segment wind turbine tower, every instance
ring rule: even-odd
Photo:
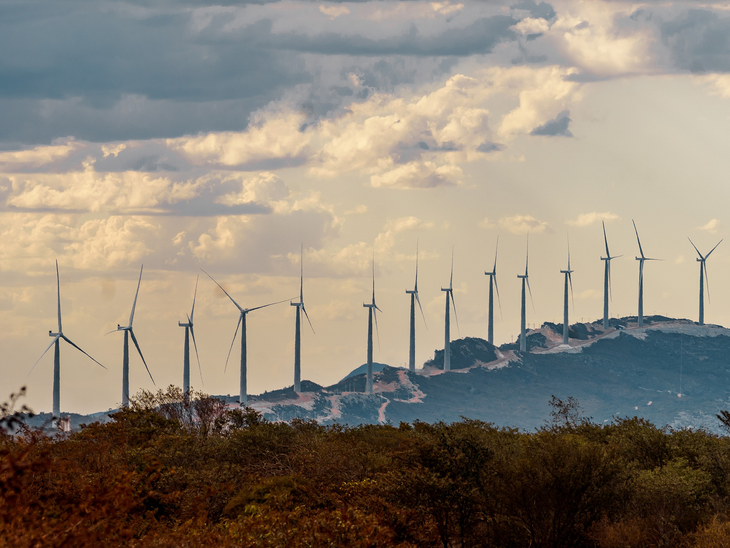
[[[371,303],[363,303],[363,307],[368,308],[368,327],[367,350],[367,366],[366,389],[367,394],[373,394],[373,321],[375,324],[375,328],[377,332],[377,320],[376,311],[383,312],[376,306],[375,294],[374,256],[373,256],[372,273],[372,298]]]
[[[611,256],[609,250],[605,228],[605,222],[602,222],[605,246],[606,253],[606,257],[601,257],[601,260],[605,261],[604,272],[604,299],[603,322],[604,329],[609,329],[609,299],[611,295],[611,268],[610,261],[621,256]]]
[[[720,240],[711,251],[704,256],[702,255],[692,241],[688,238],[690,242],[700,257],[696,259],[700,264],[700,278],[699,301],[699,324],[704,326],[704,283],[707,282],[708,302],[710,298],[709,285],[709,281],[707,273],[706,261],[714,250],[716,249],[723,240]]]
[[[563,333],[563,344],[568,345],[569,343],[569,307],[568,290],[570,285],[570,294],[572,299],[573,294],[572,277],[571,275],[573,271],[570,265],[570,255],[569,242],[568,245],[568,254],[567,269],[559,271],[565,275],[564,288],[564,310]]]
[[[247,337],[246,324],[247,314],[250,312],[284,302],[292,299],[286,299],[252,308],[242,308],[218,282],[209,274],[203,270],[203,271],[223,292],[238,309],[240,314],[226,361],[224,372],[227,370],[227,365],[239,328],[241,328],[241,346],[240,369],[240,384],[239,401],[240,405],[245,407],[247,403]]]
[[[293,388],[296,393],[301,392],[301,313],[303,312],[314,334],[314,329],[305,308],[303,300],[303,243],[300,252],[300,293],[298,302],[290,302],[290,305],[296,307],[295,342],[294,375],[294,383]]]
[[[183,391],[187,394],[190,389],[190,337],[192,336],[193,343],[199,368],[201,383],[203,383],[202,374],[202,369],[200,364],[197,346],[194,334],[193,323],[194,312],[197,293],[197,288],[199,279],[199,275],[196,280],[191,312],[187,317],[187,323],[178,322],[178,325],[185,328],[184,349],[183,387]]]
[[[638,305],[638,326],[642,328],[644,324],[643,313],[643,274],[644,262],[648,260],[650,261],[659,259],[648,258],[644,255],[637,229],[634,221],[632,221],[635,231],[640,252],[641,257],[635,257],[635,259],[639,261],[639,282]]]
[[[117,325],[117,329],[106,334],[122,331],[124,334],[123,361],[122,398],[122,403],[123,407],[127,407],[129,403],[129,340],[130,336],[154,385],[156,384],[146,363],[135,335],[133,331],[133,322],[141,281],[143,270],[143,265],[141,266],[137,289],[135,295],[128,325],[126,326]]]
[[[410,294],[410,326],[409,349],[409,372],[415,372],[415,304],[417,302],[424,321],[424,325],[426,325],[425,315],[422,308],[419,297],[417,284],[418,274],[418,243],[417,246],[416,266],[414,288],[413,290],[406,290],[406,294]]]
[[[453,276],[454,254],[453,247],[452,249],[452,255],[451,268],[450,283],[448,288],[441,288],[442,292],[446,292],[445,309],[445,332],[444,355],[444,371],[450,371],[451,367],[450,336],[450,306],[453,305],[455,318],[458,326],[458,318],[453,293]]]
[[[36,362],[30,370],[29,375],[45,354],[49,351],[51,347],[54,347],[54,365],[53,388],[53,416],[59,419],[61,414],[60,407],[60,340],[62,339],[85,355],[103,368],[108,369],[96,360],[65,336],[62,329],[62,322],[60,298],[60,278],[57,260],[56,262],[57,286],[57,309],[58,329],[55,333],[49,330],[49,336],[54,338],[51,343]]]
[[[497,243],[495,251],[495,256],[493,269],[490,273],[485,271],[485,275],[489,276],[489,293],[488,316],[488,342],[493,345],[494,343],[494,313],[493,300],[495,289],[501,313],[501,301],[499,295],[496,276],[496,270],[498,246],[498,242],[499,238],[497,238]]]
[[[521,324],[520,347],[520,351],[526,352],[527,348],[526,341],[526,285],[532,301],[531,289],[529,283],[528,262],[529,264],[529,236],[528,234],[527,244],[526,261],[525,274],[516,276],[522,280],[521,301]],[[533,307],[534,309],[534,302]]]

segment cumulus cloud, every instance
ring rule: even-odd
[[[610,212],[605,212],[601,213],[597,212],[580,214],[575,220],[566,221],[566,224],[573,226],[582,227],[589,226],[597,222],[619,220],[619,216]]]
[[[462,170],[456,165],[446,165],[438,166],[432,162],[425,162],[413,162],[399,166],[381,175],[371,175],[371,183],[372,187],[385,187],[411,189],[425,189],[443,186],[452,186],[461,183]]]
[[[718,232],[721,227],[721,222],[717,219],[713,218],[704,225],[695,227],[697,230],[701,230],[709,232],[713,234]]]
[[[169,139],[165,142],[173,150],[183,153],[190,162],[203,163],[232,167],[243,167],[272,160],[292,160],[303,153],[311,138],[311,133],[301,130],[306,118],[303,113],[287,110],[279,112],[265,111],[253,115],[248,129],[243,132],[210,133],[205,135]]]
[[[565,110],[558,114],[556,118],[545,123],[533,129],[530,133],[531,135],[540,136],[556,136],[573,137],[572,133],[568,128],[571,121],[569,110]]]
[[[345,15],[350,14],[350,10],[347,6],[339,5],[329,5],[319,4],[319,11],[323,14],[327,16],[330,20],[334,20],[338,17]]]
[[[62,145],[40,146],[25,150],[0,152],[0,170],[5,171],[23,170],[29,168],[38,168],[66,158],[76,151],[81,145],[73,141],[67,143]]]
[[[544,232],[549,229],[548,223],[541,221],[530,215],[518,215],[520,214],[509,217],[503,217],[499,219],[498,223],[501,228],[515,234],[539,233]]]
[[[494,228],[496,225],[487,218],[485,218],[479,222],[478,225],[480,228],[491,229],[489,228]]]

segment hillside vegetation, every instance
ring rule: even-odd
[[[623,418],[601,425],[581,416],[577,401],[552,399],[552,412],[544,426],[530,433],[467,419],[455,423],[343,426],[295,420],[290,423],[268,422],[251,409],[228,409],[221,401],[199,394],[185,395],[173,387],[163,392],[138,394],[129,408],[114,414],[112,422],[89,424],[76,433],[51,436],[19,424],[11,405],[5,405],[0,416],[0,546],[189,546],[286,547],[323,546],[382,547],[452,546],[558,547],[585,546],[616,547],[686,546],[715,547],[730,546],[730,438],[702,431],[677,431],[656,427],[643,419]]]

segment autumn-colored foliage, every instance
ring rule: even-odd
[[[87,425],[79,432],[50,436],[19,424],[11,405],[2,406],[0,417],[0,546],[81,546],[392,547],[441,546],[574,547],[730,546],[730,438],[701,431],[670,431],[633,417],[599,426],[580,416],[577,402],[553,399],[553,418],[542,428],[530,433],[465,419],[457,423],[345,426],[323,426],[307,421],[269,423],[252,409],[229,409],[215,399],[171,387],[165,391],[138,394],[129,407],[114,414],[112,422]]]

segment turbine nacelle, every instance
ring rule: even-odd
[[[49,331],[49,336],[52,337],[58,337],[62,336],[62,334],[61,332],[55,333],[50,330]]]

